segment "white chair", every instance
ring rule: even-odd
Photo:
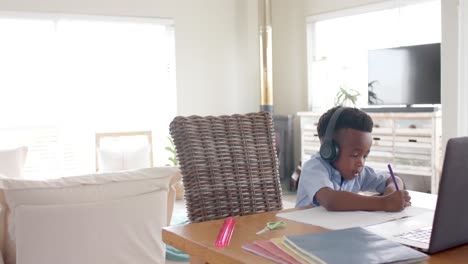
[[[151,131],[135,131],[131,132],[96,133],[95,139],[96,141],[96,171],[101,172],[105,172],[125,170],[144,168],[153,166],[152,133]]]

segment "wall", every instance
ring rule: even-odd
[[[374,3],[383,2],[382,0],[306,0],[305,10],[308,16],[313,15],[331,12],[344,9],[351,8]]]
[[[179,114],[217,114],[251,112],[259,109],[260,96],[259,88],[259,66],[257,38],[257,6],[246,0],[210,0],[196,1],[186,0],[181,2],[175,16],[176,36],[176,60],[179,110]]]
[[[0,11],[51,12],[78,14],[124,16],[174,18],[176,49],[176,70],[178,101],[178,113],[182,115],[195,114],[205,115],[249,112],[258,110],[260,99],[258,85],[259,81],[258,70],[257,19],[257,6],[255,1],[243,0],[91,0],[45,0],[41,1],[31,0],[0,0]]]
[[[306,29],[304,7],[304,0],[292,0],[288,1],[278,0],[272,0],[272,20],[273,70],[274,105],[275,113],[282,114],[293,114],[299,111],[304,111],[307,107],[307,68]]]
[[[458,56],[460,61],[458,70],[459,76],[459,102],[460,106],[457,112],[462,115],[458,117],[460,125],[458,131],[458,136],[468,136],[468,73],[467,75],[468,69],[468,1],[460,1],[459,4],[459,37],[458,42],[460,47]]]
[[[458,80],[459,77],[457,60],[459,56],[458,51],[459,32],[458,9],[458,0],[444,0],[442,3],[442,31],[441,60],[442,67],[441,68],[442,73],[441,77],[442,87],[442,92],[441,97],[443,108],[442,114],[443,138],[443,150],[445,150],[446,142],[449,138],[459,136],[461,135],[460,126],[461,122],[467,123],[468,120],[460,120],[461,115],[466,117],[466,113],[464,114],[459,111],[462,105],[468,103],[465,101],[460,101],[459,99],[467,100],[463,98],[460,95]]]
[[[42,1],[26,0],[0,0],[0,11],[6,11],[47,12],[53,12],[79,14],[102,15],[142,16],[173,17],[175,13],[175,9],[176,5],[167,0],[136,0],[132,1],[124,0],[118,0],[114,1],[110,0],[82,0],[78,1],[68,0],[46,0]]]
[[[306,29],[304,7],[304,0],[272,0],[272,17],[273,81],[274,113],[281,115],[292,115],[296,113],[307,109],[307,70]],[[294,120],[293,136],[294,144],[294,164],[297,165],[300,159],[300,128],[299,120]]]

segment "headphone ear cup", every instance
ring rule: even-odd
[[[320,147],[320,156],[325,160],[330,162],[330,161],[334,159],[335,155],[335,148],[333,142],[334,141],[326,141],[322,143]]]
[[[339,145],[333,140],[331,141],[326,141],[321,144],[320,149],[320,156],[325,160],[329,162],[333,162],[334,161],[338,158],[340,149],[339,150]]]
[[[338,159],[340,152],[340,148],[338,144],[337,144],[333,139],[332,144],[334,151],[334,156],[332,160],[329,162],[332,162]]]

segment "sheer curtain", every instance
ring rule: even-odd
[[[174,64],[174,36],[170,21],[160,19],[34,14],[0,13],[0,76],[0,121],[0,146],[11,145],[27,145],[29,149],[24,176],[32,178],[53,177],[94,172],[94,136],[96,132],[113,132],[143,130],[153,130],[155,165],[164,165],[168,155],[163,148],[167,145],[168,125],[176,113],[176,98]]]

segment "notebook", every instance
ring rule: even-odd
[[[421,249],[431,254],[439,252],[446,249],[462,245],[468,243],[468,207],[463,202],[468,200],[468,176],[466,172],[468,171],[468,137],[463,137],[459,138],[453,138],[448,141],[446,149],[437,202],[435,213],[426,213],[413,217],[398,220],[373,226],[367,227],[368,230],[392,240],[407,245]],[[424,241],[423,233],[427,233],[431,230],[429,238]]]
[[[298,254],[298,253],[285,246],[283,242],[284,242],[284,237],[276,237],[278,238],[273,238],[269,240],[287,254],[294,258],[297,261],[302,264],[306,264],[310,263],[302,254]]]
[[[247,251],[251,252],[255,254],[268,259],[274,262],[274,263],[283,264],[291,264],[291,263],[285,260],[278,255],[274,254],[267,250],[254,243],[248,243],[250,244],[243,245],[242,248],[243,249]]]
[[[282,260],[287,262],[291,264],[301,264],[301,263],[281,249],[272,242],[268,240],[257,240],[259,241],[254,241],[255,244],[268,251],[278,257]]]
[[[421,261],[427,259],[427,255],[423,253],[382,237],[366,230],[360,227],[344,229],[308,234],[288,236],[284,237],[286,243],[312,258],[317,258],[324,263],[333,264],[339,264],[344,263],[351,264],[374,263],[409,263]]]
[[[280,237],[269,240],[262,240],[254,241],[254,243],[249,243],[242,246],[242,250],[243,249],[257,255],[268,259],[276,263],[285,264],[308,264],[311,262],[304,259],[301,255],[285,246],[283,243],[284,237]]]

